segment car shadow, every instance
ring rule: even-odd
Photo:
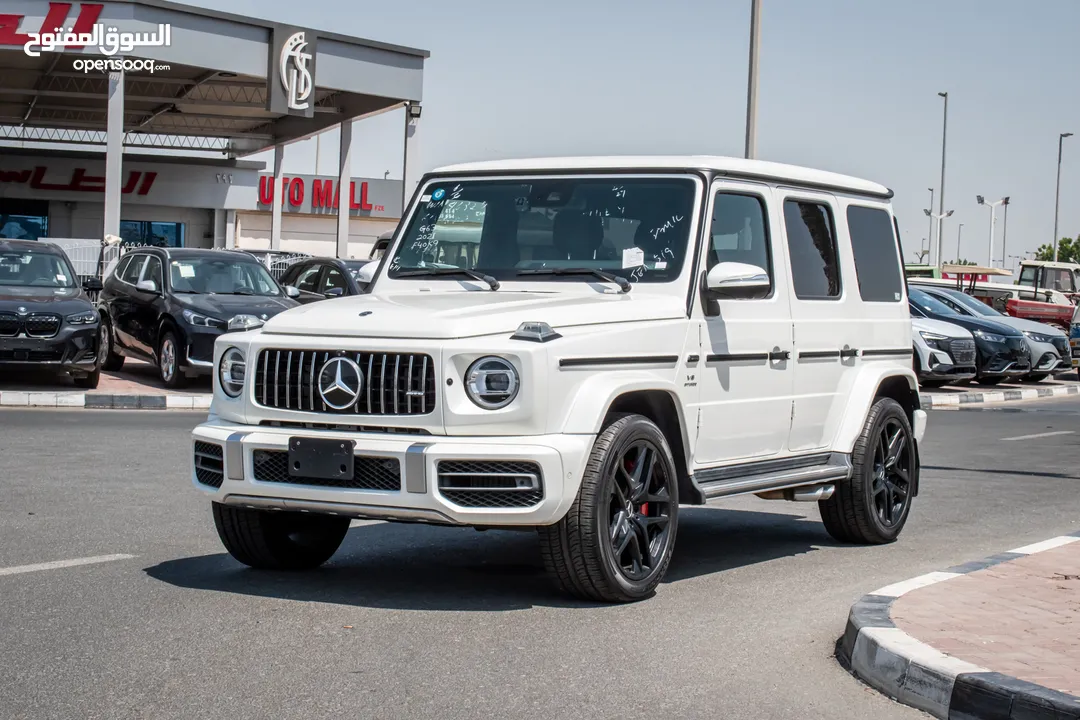
[[[476,530],[392,523],[376,523],[352,528],[338,553],[323,567],[307,573],[256,571],[243,566],[224,553],[169,560],[144,570],[150,577],[183,588],[303,601],[313,601],[374,608],[440,611],[506,611],[534,607],[589,607],[597,604],[577,601],[560,593],[545,573],[536,534],[532,531]],[[785,557],[808,553],[820,547],[836,545],[818,521],[785,514],[706,508],[682,508],[675,555],[664,582],[671,583]]]

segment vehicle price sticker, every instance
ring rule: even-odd
[[[631,247],[623,250],[622,261],[622,269],[637,267],[644,265],[644,251],[636,247]]]
[[[189,264],[184,264],[174,261],[173,265],[177,266],[179,270],[180,276],[184,278],[192,278],[195,276],[194,267]]]

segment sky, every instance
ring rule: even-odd
[[[1064,141],[1059,236],[1076,236],[1080,226],[1080,0],[763,0],[758,122],[758,157],[865,177],[892,187],[907,262],[926,241],[930,187],[939,193],[943,103],[937,92],[949,92],[945,209],[955,213],[943,223],[945,260],[956,258],[960,222],[959,256],[985,265],[989,252],[990,210],[976,204],[976,194],[994,200],[1009,196],[1006,256],[1032,250],[1052,240],[1058,135],[1065,131],[1079,134]],[[257,0],[189,0],[192,4],[429,50],[425,71],[420,159],[424,170],[461,161],[554,155],[643,154],[713,154],[743,156],[750,0],[547,0],[542,3],[510,3],[500,0],[325,0],[315,3]],[[398,112],[360,121],[354,128],[354,174],[400,179],[403,116]],[[315,172],[314,140],[287,147],[285,172]],[[336,133],[322,135],[319,171],[333,174],[337,155]],[[994,258],[1000,266],[1005,218],[999,207]]]

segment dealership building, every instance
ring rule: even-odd
[[[0,14],[0,238],[103,238],[117,235],[127,242],[193,247],[258,248],[344,257],[365,257],[376,237],[394,227],[420,175],[416,166],[425,51],[155,0],[82,3],[10,0]],[[351,177],[353,123],[365,117],[402,109],[402,180]],[[338,172],[332,175],[288,175],[281,169],[285,146],[333,128],[340,129]],[[272,149],[270,165],[242,157]]]

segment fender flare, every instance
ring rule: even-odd
[[[906,380],[910,391],[918,393],[918,383],[914,371],[909,367],[888,366],[877,368],[864,367],[860,372],[848,391],[848,398],[859,398],[859,402],[853,402],[848,405],[842,418],[834,447],[837,452],[852,453],[855,443],[862,431],[866,417],[877,395],[879,387],[887,379],[901,377]]]

